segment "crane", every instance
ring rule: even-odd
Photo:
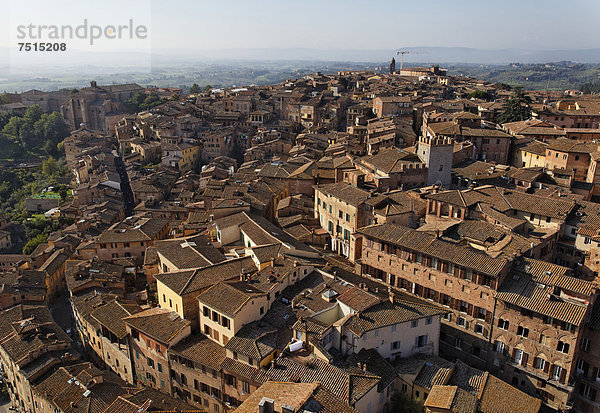
[[[403,67],[403,58],[405,54],[420,54],[419,52],[413,51],[412,51],[401,50],[396,52],[396,55],[400,55],[401,56],[400,61],[400,71],[402,71]]]

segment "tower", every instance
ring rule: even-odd
[[[392,58],[391,62],[390,63],[390,74],[394,74],[395,70],[395,58]]]
[[[451,182],[451,174],[453,155],[454,140],[449,137],[440,137],[434,138],[427,136],[420,136],[417,145],[417,154],[421,160],[428,167],[427,185],[439,184],[445,187],[449,186]]]

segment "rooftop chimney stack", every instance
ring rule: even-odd
[[[274,400],[266,397],[263,397],[259,403],[258,406],[259,410],[258,408],[259,413],[274,413]]]

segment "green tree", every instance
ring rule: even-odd
[[[210,92],[212,90],[212,86],[210,85],[206,85],[203,90],[205,91],[203,92]]]
[[[16,116],[12,116],[3,128],[3,132],[10,137],[15,141],[20,141],[20,133],[25,121],[23,118]]]
[[[49,236],[49,234],[40,234],[30,239],[29,239],[23,248],[23,254],[31,254],[35,249],[39,245],[46,242]]]
[[[530,104],[532,100],[522,89],[519,85],[513,88],[512,95],[504,105],[503,110],[499,117],[499,123],[503,123],[527,120],[527,119],[531,118],[531,113]]]
[[[4,93],[0,94],[0,104],[7,104],[11,102],[10,97],[8,93],[6,92],[2,92]]]
[[[190,93],[195,94],[200,92],[201,90],[198,84],[196,83],[194,83],[190,88]]]
[[[51,157],[43,161],[42,168],[42,173],[47,177],[51,178],[56,176],[59,172],[59,167],[57,161],[53,158]]]
[[[1,112],[0,115],[0,129],[1,131],[4,127],[9,121],[12,116],[7,112]]]
[[[131,98],[126,101],[125,101],[124,105],[127,111],[133,113],[138,112],[140,108],[140,106],[144,101],[147,97],[147,94],[143,92],[136,92]]]
[[[423,409],[417,402],[411,399],[404,393],[397,392],[392,395],[391,400],[391,404],[390,413],[422,413]]]
[[[487,91],[481,90],[474,90],[476,91],[472,92],[468,95],[468,98],[473,98],[477,99],[490,100],[492,99],[492,97]]]

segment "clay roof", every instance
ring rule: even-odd
[[[162,308],[156,307],[136,313],[122,319],[132,327],[162,343],[167,344],[181,332],[185,328],[190,325],[190,322],[182,318],[175,312],[167,310]]]
[[[380,224],[359,229],[358,232],[368,237],[377,239],[414,251],[454,263],[460,266],[472,269],[484,274],[493,275],[499,275],[507,262],[504,258],[497,258],[491,257],[485,253],[474,249],[467,246],[461,245],[438,239],[433,235],[406,227],[393,224]]]
[[[201,365],[217,370],[220,370],[220,365],[224,360],[226,356],[225,348],[221,346],[202,334],[199,333],[191,335],[170,348],[169,353],[183,357]]]

